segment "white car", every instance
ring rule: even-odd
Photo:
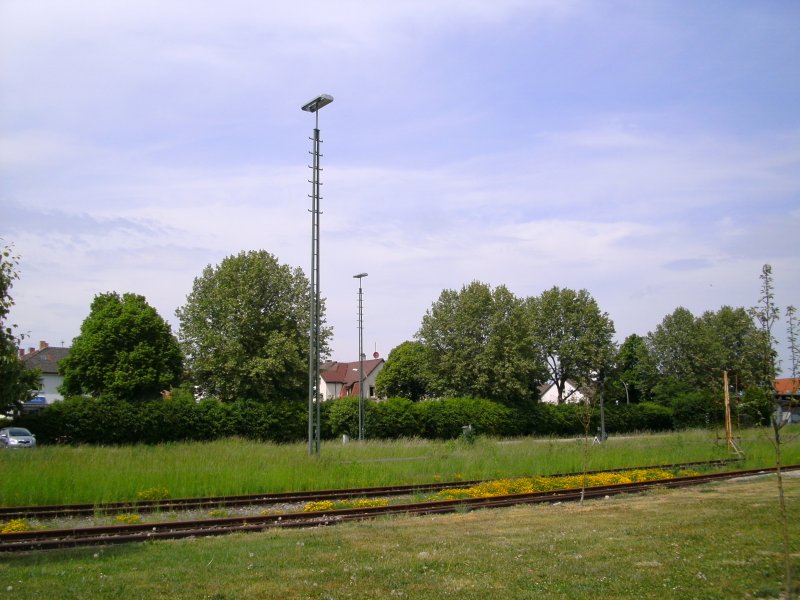
[[[36,447],[36,438],[30,431],[24,428],[16,427],[8,427],[0,429],[0,447],[12,449],[31,448]]]

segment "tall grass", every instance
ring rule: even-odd
[[[581,439],[525,438],[508,440],[480,438],[473,443],[458,441],[434,441],[414,439],[385,442],[324,443],[320,458],[309,458],[305,444],[258,443],[235,438],[205,443],[173,443],[150,446],[87,447],[42,446],[32,451],[0,451],[0,471],[4,483],[0,488],[0,506],[72,503],[97,503],[137,499],[138,493],[155,488],[167,489],[171,497],[222,495],[477,479],[576,472],[582,470]],[[679,433],[612,437],[604,444],[589,447],[589,470],[730,458],[726,445],[713,431],[693,430]],[[746,467],[767,467],[774,463],[774,452],[766,430],[746,430],[740,444],[747,454]],[[800,462],[799,426],[788,429],[784,451],[786,465]]]

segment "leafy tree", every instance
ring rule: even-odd
[[[763,347],[764,335],[755,325],[745,309],[724,306],[715,312],[707,311],[699,318],[698,322],[701,338],[706,345],[704,351],[710,372],[711,386],[719,387],[721,370],[728,371],[729,377],[740,389],[755,385],[764,377],[763,366],[759,358],[759,349]]]
[[[645,402],[651,398],[652,390],[657,381],[657,373],[654,360],[647,345],[646,339],[636,334],[631,334],[622,343],[616,353],[613,367],[606,382],[605,389],[609,400],[614,400],[619,403],[627,404]]]
[[[559,405],[568,399],[564,396],[567,379],[584,385],[598,378],[610,365],[614,351],[613,341],[614,325],[607,313],[601,312],[596,302],[585,289],[578,291],[554,287],[527,301],[527,312],[534,355],[546,366],[548,379],[557,387]]]
[[[227,401],[242,399],[261,401],[293,400],[301,398],[307,393],[308,378],[309,282],[300,269],[279,264],[274,256],[263,250],[243,252],[226,258],[217,266],[208,265],[194,283],[185,305],[176,311],[180,324],[180,339],[187,358],[189,377],[202,393]],[[320,332],[321,354],[327,356],[330,330],[323,325]]]
[[[97,295],[92,302],[89,316],[82,322],[80,334],[73,341],[69,355],[60,362],[59,369],[64,378],[60,391],[65,395],[109,396],[120,400],[137,401],[155,398],[163,391],[178,383],[182,372],[182,359],[180,349],[170,327],[144,297],[138,294],[109,292]]]
[[[420,341],[406,341],[399,345],[390,352],[383,368],[378,374],[376,380],[376,389],[379,396],[384,397],[399,397],[406,398],[412,401],[418,401],[429,393],[430,381],[431,376],[428,372],[431,360],[425,347]]]
[[[666,316],[653,332],[648,333],[648,344],[655,360],[659,374],[663,377],[669,377],[682,386],[687,391],[704,387],[707,377],[708,365],[696,318],[689,310],[679,306],[674,312]]]
[[[475,281],[458,291],[445,289],[423,318],[417,337],[426,350],[429,358],[430,393],[442,396],[473,396],[508,402],[520,402],[533,397],[539,373],[535,362],[531,360],[528,351],[529,345],[522,302],[503,285],[492,290],[488,285]]]
[[[745,309],[723,306],[717,311],[707,311],[697,318],[689,311],[681,306],[665,318],[655,331],[648,334],[647,341],[662,380],[656,387],[663,389],[680,387],[682,392],[717,390],[721,389],[722,371],[728,371],[730,380],[741,390],[753,385],[759,385],[765,376],[763,353],[765,333],[757,328]],[[667,385],[663,379],[669,379],[674,382]]]
[[[19,279],[18,265],[20,256],[14,254],[13,249],[10,245],[3,245],[0,249],[0,415],[11,409],[18,409],[21,404],[32,397],[31,391],[38,389],[41,380],[40,371],[36,369],[27,369],[18,357],[18,346],[22,336],[17,337],[14,332],[17,325],[7,324],[7,317],[14,303],[10,291],[15,280]]]

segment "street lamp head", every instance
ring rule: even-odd
[[[301,107],[301,110],[313,113],[317,112],[321,108],[331,103],[335,99],[331,96],[326,94],[321,94],[307,103]]]
[[[353,276],[353,278],[358,278],[360,279],[369,275],[366,273],[361,273]]]

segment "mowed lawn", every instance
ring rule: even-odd
[[[780,528],[775,476],[763,476],[678,490],[659,490],[642,495],[549,506],[519,507],[442,516],[401,517],[309,530],[289,530],[211,538],[0,556],[0,592],[8,598],[21,599],[281,599],[406,598],[410,599],[623,598],[779,598],[783,581]],[[791,532],[792,564],[800,572],[800,476],[785,477]]]

